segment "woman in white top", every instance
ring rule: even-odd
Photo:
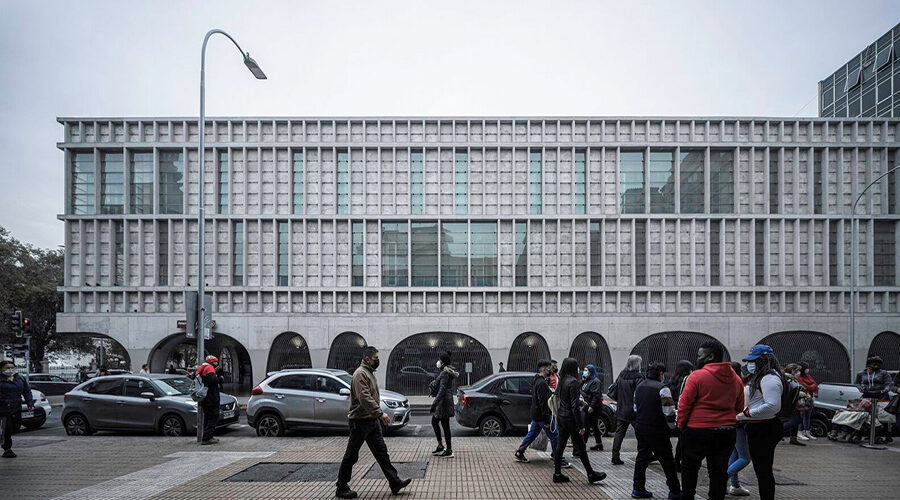
[[[745,423],[750,455],[757,478],[760,500],[773,500],[775,496],[775,484],[773,468],[775,449],[783,434],[782,424],[777,415],[781,408],[781,401],[784,383],[779,364],[774,352],[770,346],[760,344],[753,347],[744,360],[751,375],[745,390],[745,399],[747,406],[742,413],[737,415],[738,420]]]

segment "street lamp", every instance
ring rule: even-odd
[[[197,333],[197,364],[198,368],[204,361],[204,341],[210,330],[210,311],[206,311],[205,292],[205,217],[204,194],[204,173],[205,167],[204,158],[205,122],[205,53],[208,41],[213,34],[221,34],[230,39],[242,56],[245,64],[255,78],[262,80],[267,78],[255,60],[250,57],[249,52],[244,52],[234,38],[221,29],[212,29],[205,36],[202,44],[201,57],[200,84],[200,101],[198,161],[199,167],[198,230],[199,234],[198,249],[198,261],[199,265],[198,274],[198,302],[200,309],[199,319],[200,327]],[[202,429],[202,413],[198,410],[198,441],[201,441]]]

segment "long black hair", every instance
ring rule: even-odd
[[[559,384],[561,386],[566,378],[570,377],[578,381],[578,362],[575,358],[567,357],[563,361],[559,371],[559,375],[560,379]]]
[[[687,360],[680,360],[677,364],[674,372],[669,381],[668,386],[672,389],[680,392],[681,387],[684,380],[693,370],[693,364]]]
[[[783,374],[778,361],[774,354],[762,354],[755,360],[756,366],[755,372],[750,377],[749,381],[750,393],[751,398],[760,388],[763,377],[770,374],[776,375],[783,379]]]

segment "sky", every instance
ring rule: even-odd
[[[374,1],[202,2],[176,1],[0,1],[0,224],[19,240],[49,249],[63,244],[64,169],[63,154],[56,146],[64,132],[56,117],[194,117],[199,115],[199,67],[202,36],[214,26],[228,31],[268,74],[268,81],[258,82],[247,72],[233,46],[224,37],[213,37],[207,51],[207,116],[764,116],[775,117],[816,116],[816,84],[900,21],[900,1],[616,1],[482,1],[424,2]]]

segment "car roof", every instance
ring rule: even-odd
[[[311,374],[320,375],[325,374],[337,376],[340,375],[350,375],[347,371],[339,369],[325,368],[300,368],[296,369],[286,369],[267,372],[266,377],[268,378],[276,375],[293,374]]]

